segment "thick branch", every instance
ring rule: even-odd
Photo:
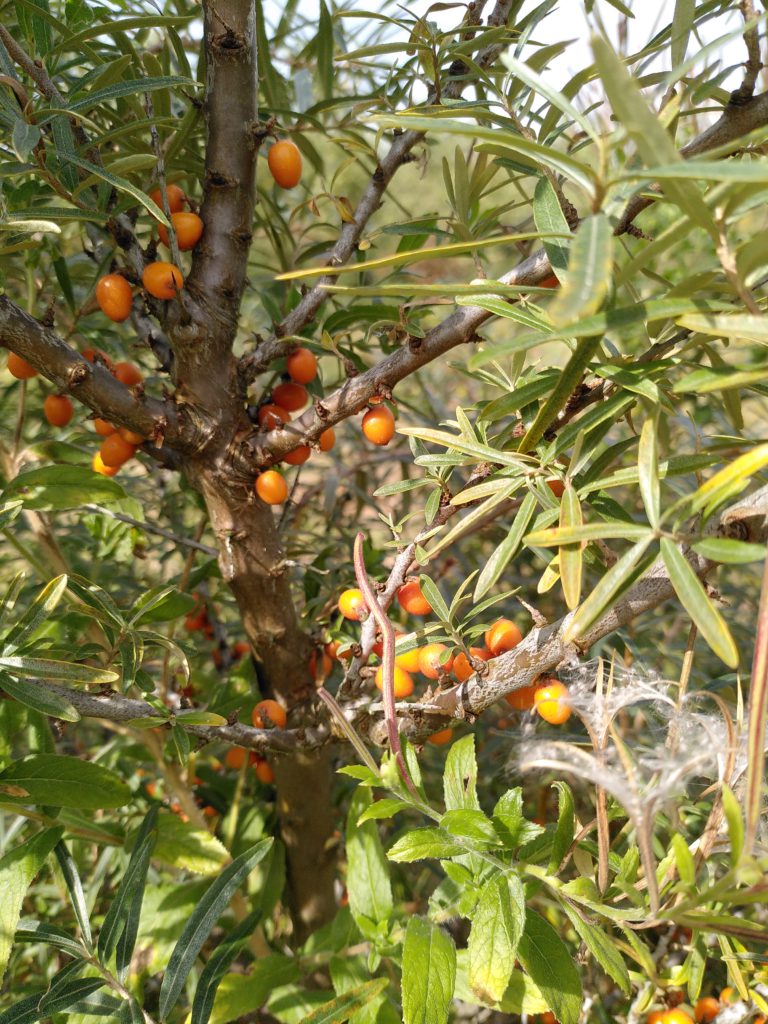
[[[181,451],[193,451],[197,446],[198,436],[190,419],[182,417],[173,401],[161,401],[145,396],[140,397],[113,377],[104,366],[90,363],[68,345],[51,329],[46,327],[3,295],[0,299],[0,336],[4,345],[25,359],[58,388],[80,401],[100,416],[112,422],[125,426],[158,444],[165,442]]]

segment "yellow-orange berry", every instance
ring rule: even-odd
[[[198,215],[192,212],[184,211],[179,211],[171,214],[171,220],[176,236],[179,251],[187,251],[193,249],[201,238],[204,228],[204,223]],[[158,225],[158,234],[164,245],[169,246],[169,233],[165,225]]]
[[[267,470],[259,475],[256,480],[255,485],[256,492],[263,502],[270,505],[275,505],[283,503],[286,499],[288,495],[288,486],[283,476],[275,470]]]
[[[570,718],[572,711],[569,701],[569,692],[563,684],[551,679],[546,685],[540,686],[536,691],[534,701],[534,708],[539,715],[550,724],[557,725],[563,724]]]
[[[254,708],[252,714],[252,722],[255,728],[262,729],[269,728],[268,719],[272,726],[281,729],[285,727],[287,720],[287,716],[284,708],[276,701],[272,699],[265,699],[257,704]]]
[[[272,398],[275,404],[290,412],[296,412],[304,408],[309,403],[309,394],[306,388],[301,384],[292,381],[282,383],[274,388],[272,394]]]
[[[170,214],[176,213],[182,210],[187,197],[184,192],[178,185],[172,184],[167,184],[166,189]],[[159,187],[149,192],[149,197],[161,210],[163,209],[161,189]]]
[[[102,443],[100,449],[100,455],[103,462],[106,466],[113,467],[120,467],[131,458],[135,455],[136,447],[126,442],[119,434],[115,432],[106,437]]]
[[[302,167],[302,161],[301,154],[296,144],[286,139],[275,142],[270,148],[267,156],[270,173],[275,181],[281,188],[290,189],[296,186],[301,179]]]
[[[320,436],[318,440],[318,444],[321,451],[326,452],[332,449],[335,444],[335,431],[331,428],[327,428]]]
[[[453,658],[450,654],[446,659],[442,656],[448,649],[444,643],[429,643],[421,648],[419,654],[419,670],[426,678],[434,680],[438,679],[441,673],[450,672],[453,665]]]
[[[712,996],[699,998],[694,1007],[694,1016],[697,1024],[709,1024],[717,1015],[720,1011],[721,1007],[720,1002]]]
[[[12,376],[20,380],[24,380],[33,378],[38,375],[38,371],[24,359],[13,352],[9,352],[7,363],[7,367]]]
[[[95,473],[109,477],[115,476],[119,472],[119,467],[107,466],[103,461],[99,452],[96,452],[93,457],[92,462],[92,467]]]
[[[299,347],[287,357],[287,371],[293,382],[301,384],[308,384],[316,378],[317,374],[317,360],[313,353],[307,348]]]
[[[394,683],[393,690],[395,698],[399,699],[403,699],[413,694],[414,686],[413,680],[409,673],[395,665],[394,670]],[[381,665],[377,670],[374,678],[376,687],[381,691],[383,687],[383,668]]]
[[[266,785],[273,785],[275,780],[274,772],[271,766],[266,759],[258,758],[254,763],[254,770],[259,781]]]
[[[520,688],[504,696],[506,701],[512,708],[521,711],[527,711],[533,708],[535,701],[535,696],[540,684],[534,683],[524,687]]]
[[[138,384],[143,381],[142,373],[136,365],[127,361],[120,361],[115,363],[112,372],[116,379],[125,385],[130,387]]]
[[[184,278],[177,266],[171,263],[156,260],[145,267],[142,276],[142,282],[147,292],[156,298],[163,300],[172,300],[184,286]]]
[[[97,283],[95,291],[97,303],[108,318],[115,322],[123,322],[130,316],[132,305],[133,294],[131,284],[120,274],[108,274],[101,277]]]
[[[440,746],[448,744],[452,740],[453,730],[449,727],[436,732],[427,737],[427,743]]]
[[[338,607],[343,617],[352,620],[360,620],[361,614],[365,612],[366,606],[362,591],[356,588],[351,588],[344,591],[340,596],[338,602]]]
[[[522,635],[516,624],[511,620],[503,618],[496,621],[485,634],[486,646],[494,657],[512,649],[522,641]]]
[[[455,658],[453,664],[453,672],[459,682],[463,682],[476,672],[464,652],[460,652]],[[490,652],[485,648],[470,647],[470,652],[473,658],[479,659],[486,662],[490,657]]]
[[[44,401],[43,406],[44,416],[50,425],[60,427],[66,426],[71,421],[74,411],[73,405],[71,401],[67,396],[57,395],[48,395]]]
[[[432,610],[431,606],[422,592],[418,581],[413,580],[406,583],[397,590],[397,598],[398,602],[407,613],[418,616],[424,616],[429,614]]]
[[[392,439],[395,433],[395,421],[392,412],[386,405],[381,405],[367,411],[363,417],[362,428],[365,437],[374,444],[381,446],[387,445]]]

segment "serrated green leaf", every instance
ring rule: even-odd
[[[71,756],[51,754],[34,754],[8,765],[0,774],[0,794],[4,802],[30,803],[72,808],[93,809],[121,807],[131,799],[131,791],[116,774],[100,765]]]
[[[332,1000],[322,1005],[302,1018],[302,1024],[339,1024],[367,1005],[382,993],[389,983],[387,978],[378,978],[351,989]]]
[[[631,984],[629,974],[625,963],[614,941],[598,927],[588,921],[573,907],[563,902],[563,908],[579,936],[597,962],[627,996],[631,993]]]
[[[411,917],[408,922],[403,950],[402,999],[404,1024],[447,1024],[449,1008],[453,999],[456,973],[456,950],[452,938],[437,925],[420,917]]]
[[[367,921],[376,925],[388,921],[393,911],[393,900],[388,866],[376,825],[373,821],[359,822],[363,812],[371,807],[372,802],[369,790],[358,787],[352,799],[347,817],[346,840],[347,862],[347,886],[350,910],[359,927],[366,927]]]
[[[442,829],[429,827],[414,830],[401,837],[390,849],[387,855],[390,860],[401,863],[407,863],[424,859],[447,859],[467,853],[466,845],[458,842]]]
[[[471,734],[453,743],[446,758],[443,781],[444,795],[446,810],[454,810],[463,809],[480,810],[477,788],[478,771],[475,754],[475,736]]]
[[[519,943],[517,956],[541,992],[560,1024],[578,1024],[582,1000],[582,991],[579,973],[564,943],[552,926],[535,912],[527,910],[524,931]]]
[[[472,926],[468,943],[468,973],[471,990],[484,1002],[496,1002],[503,997],[514,969],[518,946],[522,936],[526,918],[525,894],[522,884],[516,875],[498,872],[483,885],[472,919]]]
[[[400,811],[408,807],[409,804],[401,800],[387,798],[383,798],[374,802],[363,811],[358,819],[358,825],[373,820],[385,820],[390,818]]]
[[[491,821],[481,810],[464,808],[447,811],[440,819],[440,827],[455,836],[468,839],[475,843],[483,846],[492,845],[499,845],[499,837]]]

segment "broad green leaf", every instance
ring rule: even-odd
[[[443,781],[444,795],[446,810],[470,809],[481,810],[477,793],[477,782],[478,772],[475,754],[475,736],[471,734],[452,744],[446,759]]]
[[[633,544],[631,549],[623,554],[618,560],[605,574],[585,600],[575,612],[563,632],[563,639],[565,643],[576,640],[585,634],[594,623],[607,609],[633,573],[637,565],[654,539],[649,536]]]
[[[9,764],[0,774],[0,797],[6,802],[30,803],[82,809],[97,809],[124,806],[131,799],[131,791],[116,774],[100,765],[72,756],[49,754],[35,754]]]
[[[478,1005],[485,1005],[504,1013],[518,1015],[525,1013],[530,1016],[546,1012],[548,1006],[535,984],[522,970],[514,970],[502,999],[495,1003],[483,1003],[470,988],[468,974],[468,951],[460,948],[457,952],[457,967],[455,993],[455,998],[467,1003]]]
[[[576,527],[555,527],[534,531],[523,538],[527,545],[539,547],[548,547],[579,542],[588,542],[599,539],[615,539],[638,540],[646,538],[650,539],[652,535],[647,526],[630,524],[622,522],[587,523]]]
[[[14,935],[19,920],[24,899],[29,886],[64,833],[62,828],[51,828],[40,832],[25,842],[7,851],[0,859],[0,982],[4,976],[11,950]]]
[[[516,875],[497,872],[483,886],[472,919],[472,926],[468,943],[468,958],[469,983],[473,992],[483,1001],[496,1002],[502,998],[514,969],[517,952],[526,918],[525,896],[522,884]]]
[[[625,963],[615,943],[602,929],[586,920],[576,909],[567,903],[563,903],[563,908],[578,934],[591,954],[604,970],[617,984],[627,997],[631,991],[631,984],[629,974]]]
[[[211,1016],[218,988],[235,959],[240,955],[251,939],[256,927],[261,920],[262,912],[260,908],[247,915],[225,938],[209,956],[198,980],[195,990],[190,1020],[190,1024],[207,1024]]]
[[[477,603],[491,590],[517,552],[525,532],[529,524],[537,505],[536,495],[530,491],[525,497],[517,511],[511,527],[505,538],[492,554],[486,563],[477,581],[472,600]]]
[[[403,1024],[447,1024],[449,1008],[453,999],[456,971],[456,950],[452,938],[437,925],[421,917],[415,916],[408,920],[403,951],[402,990]]]
[[[694,621],[703,637],[718,657],[728,665],[735,668],[739,661],[739,653],[727,625],[708,597],[704,587],[690,564],[673,541],[666,537],[661,539],[661,553],[672,584],[684,608]]]
[[[47,688],[38,684],[27,682],[22,679],[14,679],[4,673],[0,673],[0,689],[24,705],[49,716],[72,722],[79,721],[81,716],[75,708],[66,698]]]
[[[571,544],[561,545],[559,553],[559,567],[563,593],[567,607],[572,610],[577,606],[581,596],[583,565],[583,553],[581,541]],[[582,511],[577,492],[569,480],[561,500],[560,517],[560,529],[578,529],[582,524]]]
[[[389,983],[388,978],[378,978],[367,982],[340,995],[334,999],[318,1007],[312,1012],[302,1017],[302,1024],[338,1024],[346,1020],[381,994],[387,987]]]
[[[605,299],[612,275],[612,258],[613,232],[607,216],[603,213],[597,213],[585,218],[581,223],[571,244],[569,256],[567,277],[549,309],[550,317],[557,328],[596,313]]]
[[[555,874],[561,862],[570,849],[574,838],[574,823],[575,817],[573,796],[569,786],[564,782],[558,781],[553,784],[558,792],[558,818],[552,845],[548,869],[549,874]]]
[[[725,564],[741,564],[763,560],[766,555],[766,549],[764,545],[748,543],[727,538],[709,537],[692,542],[691,548],[706,559]]]
[[[582,995],[580,975],[564,943],[552,926],[536,913],[528,909],[525,920],[525,928],[519,943],[517,954],[518,958],[541,992],[560,1024],[578,1024],[581,1009]]]
[[[361,815],[372,805],[370,792],[366,788],[358,787],[350,803],[346,829],[347,875],[346,879],[350,910],[359,927],[369,921],[374,926],[388,922],[393,910],[393,900],[387,862],[376,825],[373,821],[360,822]]]
[[[383,798],[372,803],[363,812],[358,819],[358,825],[365,823],[366,821],[388,819],[410,805],[404,801],[387,798]]]
[[[405,863],[426,859],[448,859],[468,852],[466,844],[459,842],[442,829],[429,827],[412,830],[401,837],[390,849],[387,855],[389,859],[396,862]]]
[[[553,271],[562,284],[566,284],[568,280],[568,266],[569,248],[567,240],[543,237],[545,233],[551,234],[558,233],[570,236],[571,231],[551,182],[546,176],[541,176],[535,188],[532,206],[532,210],[536,227],[542,234],[542,241]]]
[[[440,820],[440,827],[455,836],[465,838],[483,846],[499,844],[499,838],[494,828],[493,824],[481,810],[464,808],[447,811]]]
[[[52,465],[26,471],[18,475],[5,490],[5,496],[22,497],[25,507],[37,510],[58,511],[77,508],[90,503],[106,504],[126,498],[125,490],[116,481],[95,473],[89,468],[72,465]]]
[[[596,35],[591,41],[596,64],[603,84],[618,122],[631,138],[646,164],[656,165],[660,159],[672,165],[686,166],[669,134],[649,107],[635,80],[607,41]],[[693,222],[706,230],[712,238],[717,238],[717,231],[711,214],[693,182],[682,182],[669,178],[665,187],[666,194],[690,217]]]
[[[233,860],[210,886],[191,915],[171,955],[161,983],[159,998],[159,1020],[165,1020],[178,999],[187,978],[194,965],[198,955],[218,919],[227,907],[238,888],[244,883],[252,870],[270,851],[273,841],[270,837],[261,841]]]
[[[638,468],[640,492],[650,524],[654,527],[658,526],[661,514],[660,507],[660,489],[658,473],[659,456],[658,452],[657,423],[656,417],[650,417],[645,421],[641,433],[638,454]]]
[[[523,808],[522,790],[518,787],[509,790],[500,797],[494,808],[492,817],[496,830],[507,848],[514,849],[543,833],[544,829],[539,825],[529,821],[524,817]]]
[[[61,575],[48,582],[37,594],[25,612],[6,633],[2,640],[3,653],[10,654],[30,639],[58,605],[67,587],[67,575]]]

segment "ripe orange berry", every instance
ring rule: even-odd
[[[111,370],[112,366],[112,362],[109,356],[102,350],[96,349],[92,347],[86,347],[81,352],[82,357],[92,364],[94,363],[97,357]]]
[[[262,729],[273,727],[281,729],[286,726],[287,718],[285,709],[276,701],[272,699],[265,699],[258,703],[254,708],[252,714],[252,722],[255,728]]]
[[[431,744],[440,746],[448,744],[452,740],[453,730],[449,727],[434,733],[427,738],[426,742]]]
[[[550,1011],[546,1011],[541,1014],[541,1024],[558,1024],[555,1015]]]
[[[679,1008],[674,1008],[666,1011],[663,1020],[664,1024],[693,1024],[693,1019],[689,1013]]]
[[[61,395],[48,395],[44,401],[43,406],[44,415],[50,425],[60,427],[66,426],[72,418],[74,410],[72,402],[68,397]]]
[[[319,675],[324,680],[331,672],[333,668],[333,662],[331,658],[323,648],[320,664]],[[313,651],[310,656],[309,661],[309,670],[313,679],[318,679],[318,651]]]
[[[317,360],[313,353],[307,348],[299,347],[287,357],[287,371],[293,382],[304,385],[313,381],[317,375]]]
[[[302,465],[310,458],[311,452],[311,448],[306,445],[300,445],[282,457],[282,461],[290,465]]]
[[[392,439],[395,433],[395,421],[392,412],[386,405],[381,405],[367,411],[363,417],[362,428],[365,437],[374,444],[381,446],[387,445]]]
[[[396,665],[394,669],[394,683],[393,690],[395,698],[400,699],[406,698],[412,694],[414,690],[414,683],[410,674]],[[376,687],[381,691],[383,688],[383,665],[377,669],[374,679]]]
[[[412,673],[420,671],[420,648],[414,648],[401,654],[396,654],[395,659],[395,664],[407,672]]]
[[[182,210],[187,197],[184,192],[178,185],[172,184],[167,184],[166,189],[169,209],[172,214],[177,213]],[[149,192],[149,197],[161,210],[163,209],[161,189],[159,187]]]
[[[205,630],[208,623],[206,607],[203,606],[193,611],[185,617],[184,624],[186,629],[191,632]]]
[[[259,781],[266,785],[273,785],[275,780],[274,772],[272,768],[266,760],[267,759],[259,758],[254,762],[254,770]]]
[[[301,384],[293,382],[283,382],[273,389],[272,397],[275,404],[290,412],[295,412],[304,408],[309,403],[309,394],[306,388]]]
[[[463,682],[476,672],[466,655],[462,652],[455,657],[453,664],[453,672],[459,682]],[[489,660],[491,653],[485,648],[470,647],[470,652],[473,657],[485,661]]]
[[[101,418],[97,417],[92,421],[96,433],[103,437],[107,437],[116,432],[116,426]]]
[[[324,650],[325,652],[331,660],[339,660],[338,649],[342,643],[337,640],[332,640],[324,645]]]
[[[125,385],[130,387],[141,383],[143,379],[142,373],[135,364],[125,361],[120,361],[115,364],[112,372],[116,379]]]
[[[431,606],[423,594],[418,581],[409,581],[399,588],[397,592],[397,599],[402,608],[408,613],[413,615],[422,616],[428,615],[432,610]]]
[[[142,282],[147,292],[156,298],[163,300],[172,300],[184,286],[184,278],[179,269],[173,264],[161,261],[155,261],[146,266],[142,275]]]
[[[711,996],[699,998],[694,1007],[694,1013],[695,1021],[699,1024],[709,1024],[717,1015],[720,1011],[721,1007],[720,1002],[715,998]]]
[[[646,1019],[646,1024],[662,1024],[664,1023],[667,1011],[665,1010],[656,1010],[649,1013]]]
[[[571,716],[572,710],[568,701],[569,694],[567,688],[561,683],[555,680],[550,680],[546,685],[540,686],[536,691],[534,701],[534,708],[539,715],[550,724],[557,725],[565,723]]]
[[[536,692],[539,687],[539,683],[533,683],[528,686],[520,688],[504,696],[506,701],[512,708],[521,711],[527,711],[533,708],[535,701]]]
[[[301,154],[297,146],[291,140],[281,140],[274,143],[270,148],[268,154],[268,166],[274,180],[281,188],[290,189],[296,186],[301,179],[302,167],[302,161]]]
[[[227,751],[224,760],[225,766],[231,770],[240,770],[246,763],[248,759],[248,752],[245,748],[234,746]]]
[[[522,635],[516,624],[511,620],[503,618],[496,621],[485,634],[485,642],[492,656],[497,656],[512,649],[522,641]]]
[[[38,375],[38,371],[25,360],[12,351],[8,353],[7,367],[12,376],[20,380],[30,379]]]
[[[92,462],[92,467],[95,473],[109,477],[113,477],[118,473],[119,467],[107,466],[103,461],[99,452],[96,452],[93,457]]]
[[[131,284],[121,274],[108,274],[100,278],[96,286],[95,292],[98,305],[108,318],[115,322],[124,322],[129,316],[131,311],[133,294]]]
[[[275,404],[268,403],[259,407],[258,414],[258,424],[267,430],[273,430],[282,424],[290,421],[290,414],[283,408]]]
[[[559,280],[555,274],[551,274],[540,282],[539,283],[539,287],[556,288],[560,286]]]
[[[737,1001],[738,997],[731,986],[726,986],[721,991],[719,995],[719,999],[722,1004],[725,1004]]]
[[[561,498],[565,490],[565,486],[563,482],[556,478],[552,478],[545,481],[550,490],[557,499]]]
[[[105,465],[114,468],[118,468],[134,456],[136,450],[135,446],[129,444],[121,438],[119,434],[115,432],[106,437],[102,443],[99,452],[102,460]]]
[[[250,645],[246,642],[239,642],[234,645],[233,652],[236,657],[240,658],[244,657],[249,654],[251,650]]]
[[[335,432],[333,428],[327,428],[319,437],[318,442],[320,450],[324,452],[331,450],[335,444]]]
[[[446,645],[441,643],[430,643],[421,648],[419,654],[419,669],[422,674],[429,679],[436,680],[442,672],[450,672],[453,665],[453,657],[449,655],[447,659],[442,660],[443,652],[447,651]]]
[[[179,251],[187,251],[193,249],[201,238],[204,228],[204,223],[198,215],[192,212],[180,211],[171,214],[171,220],[176,236]],[[158,234],[165,247],[170,245],[168,229],[161,223],[158,227]]]
[[[145,439],[143,436],[124,427],[119,427],[117,432],[123,439],[123,440],[132,445],[137,446],[143,443]]]
[[[365,612],[366,606],[362,592],[356,588],[351,588],[344,591],[340,596],[338,602],[338,607],[343,617],[352,620],[360,620],[361,614]]]
[[[288,495],[288,487],[286,482],[282,475],[274,470],[267,470],[259,475],[256,480],[255,485],[256,492],[263,502],[270,505],[275,505],[283,503],[286,499]]]

